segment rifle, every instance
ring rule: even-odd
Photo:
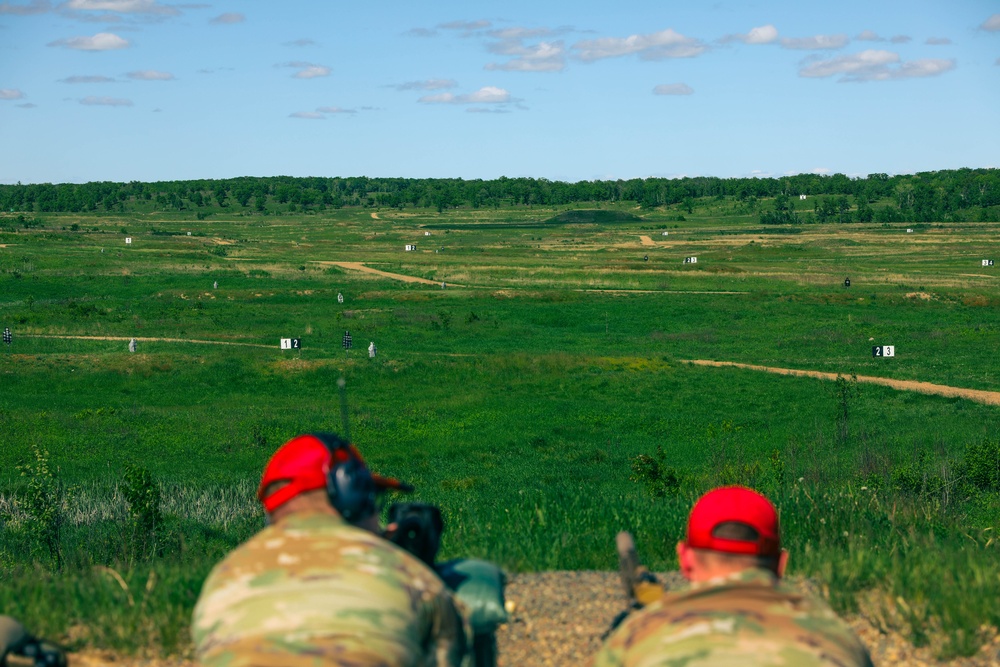
[[[508,621],[504,597],[505,577],[500,568],[490,562],[474,559],[457,559],[441,563],[435,562],[444,526],[440,508],[428,503],[411,502],[392,504],[389,509],[389,530],[385,532],[385,537],[423,561],[434,570],[461,603],[473,634],[471,650],[474,667],[497,667],[496,627]]]
[[[616,549],[619,561],[619,572],[627,601],[627,608],[615,617],[602,639],[608,636],[634,611],[642,608],[660,598],[665,590],[654,575],[641,562],[638,557],[633,537],[628,531],[621,531],[616,536]]]

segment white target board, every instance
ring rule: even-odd
[[[994,264],[994,260],[990,259],[983,259],[982,262],[982,266],[985,267],[993,266]]]
[[[130,237],[126,237],[125,239],[125,243],[129,245],[132,244],[132,238]]]
[[[907,228],[906,232],[909,233],[913,233],[913,229],[911,228]]]
[[[289,338],[281,338],[280,341],[280,349],[292,349],[291,339]]]
[[[693,264],[697,263],[698,259],[698,258],[693,256],[691,257],[687,257],[684,259],[684,263],[689,263]]]

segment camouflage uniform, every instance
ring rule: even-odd
[[[467,647],[464,624],[441,580],[423,563],[384,539],[346,523],[340,516],[321,514],[297,514],[271,525],[229,554],[208,576],[194,611],[192,633],[199,663],[211,667],[248,667],[336,665],[402,667],[461,665]]]
[[[689,585],[686,589],[665,593],[662,598],[629,617],[612,635],[595,658],[594,667],[701,667],[710,665],[756,667],[787,665],[799,667],[872,667],[870,656],[848,626],[822,602],[795,592],[765,569],[750,569],[727,577]]]

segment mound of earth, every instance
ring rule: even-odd
[[[586,223],[609,224],[642,221],[640,217],[627,212],[614,210],[586,209],[565,211],[545,222],[551,223],[572,224]]]

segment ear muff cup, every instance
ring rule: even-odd
[[[377,491],[374,479],[365,464],[355,456],[347,442],[338,435],[327,433],[314,433],[313,435],[327,447],[331,455],[331,460],[327,474],[326,487],[330,503],[348,523],[358,523],[375,513],[377,506]]]
[[[377,493],[374,480],[370,472],[364,464],[353,458],[330,469],[327,479],[327,489],[331,504],[348,523],[356,523],[372,515],[376,510],[376,501]]]

